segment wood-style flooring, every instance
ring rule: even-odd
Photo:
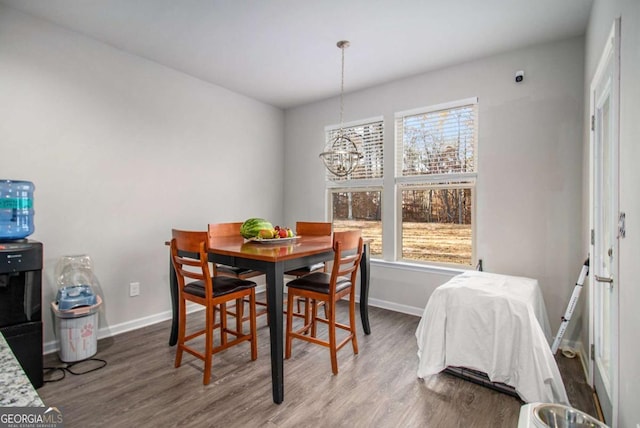
[[[181,368],[174,368],[175,347],[168,347],[170,322],[164,322],[99,341],[96,357],[107,361],[107,367],[81,375],[67,374],[61,381],[45,383],[38,391],[46,406],[56,406],[62,410],[65,428],[84,427],[516,427],[522,402],[513,397],[444,373],[423,380],[417,379],[417,346],[414,334],[419,321],[417,317],[372,307],[370,311],[372,335],[364,335],[359,320],[359,355],[354,355],[349,344],[338,352],[339,375],[332,375],[328,348],[294,340],[292,358],[285,361],[285,398],[281,405],[272,402],[268,325],[264,316],[258,319],[259,358],[252,363],[248,342],[213,356],[211,384],[202,385],[203,363],[185,353]],[[559,355],[558,361],[572,405],[595,416],[595,408],[578,359],[570,360]],[[73,364],[71,371],[82,372],[95,367],[96,362],[86,361]],[[55,353],[45,356],[45,367],[64,367]],[[55,370],[45,374],[45,379],[59,378],[63,371]],[[202,312],[190,315],[195,324],[203,321]],[[346,305],[338,309],[342,319],[348,311]]]

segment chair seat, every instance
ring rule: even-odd
[[[312,272],[317,271],[323,269],[325,265],[324,262],[320,262],[315,264],[296,269],[289,271],[285,272],[286,275],[298,276],[302,276]]]
[[[219,273],[224,273],[231,274],[235,276],[246,276],[250,274],[253,275],[255,272],[255,276],[261,275],[261,272],[246,268],[239,268],[239,267],[217,264],[216,267]]]
[[[328,294],[331,276],[331,273],[319,272],[314,272],[291,281],[287,283],[288,288],[292,288],[305,290],[319,293]],[[351,286],[350,279],[339,275],[336,281],[336,292],[339,292]]]
[[[255,287],[256,283],[252,281],[244,280],[228,277],[219,276],[219,277],[212,277],[213,285],[213,293],[214,297],[218,297],[239,291],[245,289],[249,289]],[[201,281],[195,281],[185,285],[184,292],[200,297],[204,298],[205,294],[204,281],[200,280]]]

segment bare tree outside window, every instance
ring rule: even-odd
[[[400,173],[399,184],[402,196],[401,218],[402,222],[402,259],[471,265],[473,261],[473,189],[475,184],[476,104],[470,104],[396,115],[397,144],[401,147],[402,158],[396,160]]]
[[[384,130],[382,118],[373,118],[344,126],[344,132],[348,134],[363,156],[358,167],[350,174],[344,177],[327,176],[327,181],[331,197],[331,217],[334,231],[354,229],[360,229],[364,239],[368,240],[372,257],[382,256],[382,182],[384,171]],[[334,137],[339,128],[333,126],[327,128],[326,137],[328,142]]]
[[[382,117],[347,124],[344,128],[363,155],[360,166],[346,177],[327,176],[327,187],[330,197],[330,213],[334,230],[359,229],[370,244],[372,257],[383,255],[383,222],[401,221],[400,226],[385,224],[386,238],[391,240],[387,251],[396,245],[395,258],[407,261],[426,263],[442,263],[470,266],[474,261],[473,221],[474,223],[477,140],[477,97],[464,100],[403,112],[395,113],[395,149],[391,155],[394,168],[384,168],[384,121]],[[394,204],[395,214],[382,219],[383,201]],[[385,193],[385,174],[394,176],[393,188]],[[328,142],[340,127],[334,125],[326,128],[326,137]]]
[[[381,191],[337,191],[332,193],[333,225],[334,231],[357,229],[361,229],[363,238],[370,241],[370,249],[372,257],[382,255],[382,232],[381,209]]]

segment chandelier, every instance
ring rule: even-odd
[[[340,128],[330,140],[324,150],[319,156],[323,161],[326,168],[330,172],[336,176],[341,177],[347,176],[357,168],[359,161],[363,156],[360,152],[355,144],[343,128],[343,113],[344,73],[344,52],[345,48],[349,47],[350,43],[344,40],[338,42],[337,45],[341,50],[342,54],[342,69],[340,99]]]

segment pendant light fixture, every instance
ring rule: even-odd
[[[340,99],[340,127],[333,138],[331,138],[324,150],[319,156],[323,161],[326,168],[334,175],[340,177],[344,177],[352,173],[359,164],[359,160],[364,156],[359,151],[356,145],[343,128],[343,115],[344,71],[344,50],[351,44],[344,40],[337,43],[337,47],[341,49],[342,55],[342,69]]]

